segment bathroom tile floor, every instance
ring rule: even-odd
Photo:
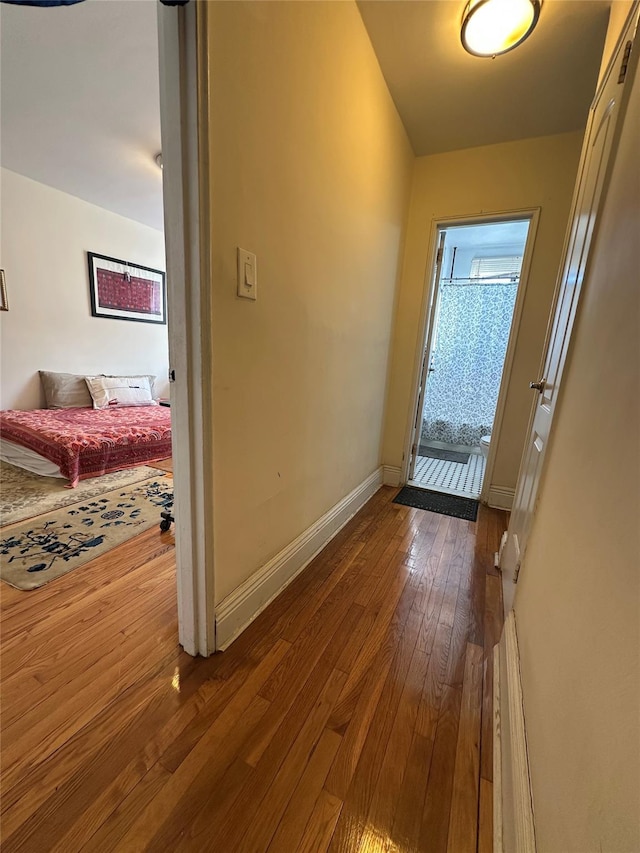
[[[481,454],[471,453],[467,464],[458,463],[419,456],[416,466],[414,478],[410,484],[452,494],[462,495],[475,498],[479,496],[481,491],[485,468],[485,457]]]

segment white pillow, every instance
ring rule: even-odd
[[[145,376],[138,377],[104,377],[86,378],[86,382],[93,401],[93,409],[100,409],[131,406],[144,406],[159,405],[153,398],[149,379]]]
[[[141,374],[127,375],[123,377],[122,373],[118,375],[109,374],[100,374],[101,376],[105,376],[109,378],[117,378],[138,379],[142,377],[148,378],[153,398],[157,400],[159,396],[155,391],[156,376],[148,374]]]

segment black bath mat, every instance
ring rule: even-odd
[[[478,501],[471,499],[413,487],[405,486],[400,491],[393,502],[408,506],[475,522],[477,518],[478,506]]]
[[[420,445],[418,453],[419,456],[431,458],[463,464],[468,464],[470,456],[470,453],[429,447],[424,445]]]

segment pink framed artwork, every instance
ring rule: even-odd
[[[106,318],[161,324],[166,324],[166,281],[164,272],[136,264],[88,252],[88,263],[92,316]]]

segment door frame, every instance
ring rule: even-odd
[[[197,4],[191,3],[181,7],[158,4],[158,26],[163,183],[170,375],[175,371],[175,378],[171,384],[171,407],[174,469],[175,529],[179,642],[188,654],[207,656],[215,652],[214,582],[212,524],[213,514],[212,434],[210,389],[205,382],[211,373],[211,323],[201,321],[210,314],[210,294],[206,240],[200,238],[208,220],[208,199],[200,190],[208,185],[208,157],[202,157],[208,129],[203,124],[206,78],[197,64],[203,53],[201,46],[202,32]]]
[[[633,46],[626,58],[628,62],[619,103],[615,126],[605,166],[599,195],[591,208],[594,216],[591,234],[581,246],[581,272],[572,285],[569,312],[562,328],[562,347],[559,365],[555,379],[555,391],[549,416],[549,428],[545,443],[537,482],[533,487],[531,502],[533,506],[531,524],[535,521],[537,501],[544,484],[548,456],[547,449],[553,436],[556,411],[563,394],[565,369],[570,358],[574,329],[579,313],[584,283],[588,279],[593,248],[597,239],[602,210],[605,203],[624,121],[632,84],[639,62],[637,46],[639,39],[637,31],[640,24],[640,1],[634,0],[611,55],[598,83],[590,107],[566,230],[540,363],[535,380],[548,379],[544,375],[549,351],[556,330],[555,319],[568,288],[565,278],[566,266],[571,260],[576,227],[576,218],[593,139],[595,110],[612,76],[617,74],[624,62],[624,47],[630,40]],[[504,548],[501,553],[499,566],[502,578],[504,613],[508,614],[514,607],[515,593],[520,571],[525,562],[528,539],[521,551],[517,551],[514,542],[514,526],[518,505],[515,499],[514,513],[510,517]],[[531,443],[539,397],[536,392],[533,397],[514,498],[518,499],[518,493],[524,482],[527,450]]]
[[[420,423],[420,418],[416,419],[420,393],[420,381],[423,364],[423,356],[430,328],[434,289],[433,275],[435,267],[439,233],[444,230],[462,225],[473,225],[524,220],[530,220],[517,295],[512,318],[500,385],[490,446],[480,498],[481,502],[487,503],[503,419],[507,392],[512,371],[524,303],[526,294],[541,212],[540,206],[471,214],[435,217],[431,224],[420,314],[420,321],[414,358],[410,404],[407,422],[401,479],[401,483],[407,483],[410,468],[411,452]]]

